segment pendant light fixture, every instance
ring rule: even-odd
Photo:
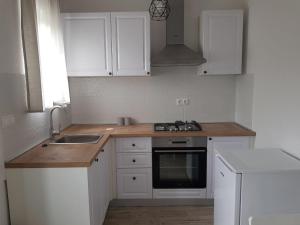
[[[150,14],[152,20],[160,21],[167,20],[171,10],[169,5],[168,0],[152,0],[149,10]]]

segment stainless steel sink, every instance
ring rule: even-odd
[[[98,135],[84,134],[81,134],[77,135],[65,135],[62,137],[50,143],[51,144],[95,144],[99,142],[99,140],[104,136],[102,135]]]

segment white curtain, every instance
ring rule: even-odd
[[[37,43],[38,55],[38,60],[25,53],[25,61],[27,65],[27,82],[29,110],[32,111],[43,111],[47,108],[51,108],[56,104],[63,104],[70,103],[69,89],[67,75],[65,58],[62,32],[60,20],[60,12],[58,0],[21,0],[23,5],[30,4],[33,8],[34,15],[34,20],[28,20],[28,17],[21,23],[26,25],[26,22],[32,23],[32,21],[35,21],[35,27],[34,32],[36,35],[36,42],[30,40],[26,40],[26,37],[23,33],[23,42],[25,47],[24,49],[34,49],[34,44]],[[38,72],[30,73],[28,66],[37,63],[39,71]],[[32,101],[39,99],[36,95],[40,95],[42,99],[42,105]],[[25,26],[23,25],[23,32],[26,33]],[[39,77],[35,76],[39,73]],[[34,79],[30,78],[34,75]],[[34,110],[32,106],[35,106]]]

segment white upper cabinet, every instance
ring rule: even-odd
[[[88,76],[141,76],[150,75],[150,18],[148,12],[124,12],[120,13],[70,13],[62,14],[66,57],[68,76],[79,76],[83,77]]]
[[[110,13],[67,13],[63,15],[63,22],[64,38],[67,67],[68,76],[107,76],[112,74],[112,63],[111,56],[112,52],[111,47],[111,30]]]
[[[148,12],[124,12],[120,13],[111,13],[112,31],[112,43],[113,67],[114,75],[119,76],[139,76],[150,75],[150,18]]]
[[[243,10],[211,10],[202,12],[201,23],[201,29],[202,33],[201,38],[202,45],[203,55],[207,62],[201,66],[200,71],[200,75],[225,75],[229,74],[231,75],[238,74],[242,74],[242,60],[243,38]]]

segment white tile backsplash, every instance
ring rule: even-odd
[[[70,84],[72,108],[72,123],[116,123],[118,117],[125,116],[131,117],[140,122],[161,122],[188,119],[186,120],[196,120],[208,122],[219,121],[233,121],[235,114],[235,77],[231,76],[225,76],[203,77],[197,75],[197,68],[193,67],[175,67],[171,68],[153,68],[152,77],[119,77],[79,78],[69,78]],[[177,97],[190,99],[190,104],[184,107],[175,105]]]

